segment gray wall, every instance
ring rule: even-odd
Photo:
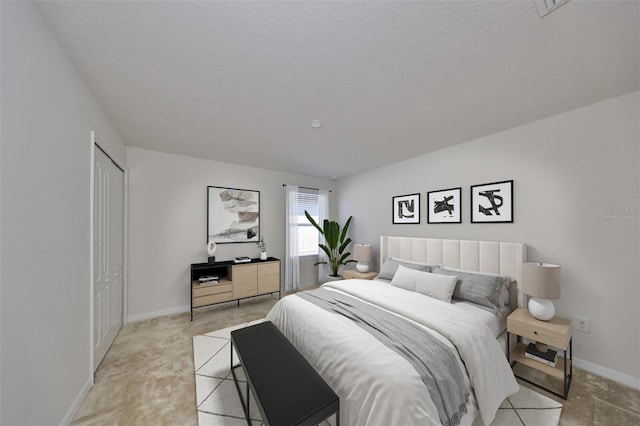
[[[128,147],[127,152],[129,177],[129,320],[135,320],[189,309],[189,268],[191,263],[206,262],[206,237],[207,185],[256,190],[260,191],[261,215],[261,233],[268,247],[268,255],[281,259],[284,267],[284,242],[285,194],[284,183],[331,189],[336,183],[330,180],[289,174],[267,170]],[[228,260],[238,256],[258,257],[259,251],[254,243],[220,244],[215,257],[220,260]],[[302,262],[301,271],[303,284],[315,281],[316,269],[307,262]]]
[[[338,187],[339,217],[343,220],[349,215],[354,215],[353,240],[359,243],[371,243],[378,248],[380,235],[416,236],[441,238],[523,242],[528,245],[528,259],[559,263],[562,267],[562,298],[555,302],[558,314],[565,317],[582,316],[591,318],[591,334],[574,332],[574,351],[582,367],[640,386],[640,278],[638,269],[640,220],[639,210],[639,92],[616,98],[406,161],[341,180]],[[470,224],[469,185],[514,179],[515,222],[511,224]],[[426,191],[462,186],[462,224],[427,224]],[[391,225],[391,197],[409,193],[421,193],[421,225]],[[631,213],[623,217],[614,212],[626,208]]]
[[[90,383],[90,278],[89,273],[90,131],[95,130],[103,145],[123,165],[125,157],[124,144],[91,94],[30,2],[1,2],[2,121],[1,172],[1,291],[1,362],[1,424],[59,424],[71,413],[70,407],[77,405]]]

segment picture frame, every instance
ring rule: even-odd
[[[420,193],[410,194],[392,197],[392,224],[420,224]]]
[[[446,189],[427,192],[427,223],[432,224],[461,224],[461,187]]]
[[[212,186],[207,186],[207,245],[211,240],[217,244],[258,242],[260,237],[260,192],[253,190]]]
[[[471,202],[471,223],[513,223],[513,180],[494,182],[471,186],[470,196]]]

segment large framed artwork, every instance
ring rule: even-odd
[[[427,216],[429,224],[444,223],[461,223],[461,187],[427,192]]]
[[[393,224],[420,224],[420,193],[412,194],[392,197],[393,219]]]
[[[471,223],[513,223],[513,180],[508,181],[496,182],[471,186]]]
[[[233,243],[258,242],[260,234],[260,192],[252,190],[207,186],[207,243],[213,240],[216,244]]]

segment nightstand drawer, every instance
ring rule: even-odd
[[[519,309],[507,318],[507,325],[509,332],[534,341],[539,342],[558,348],[565,350],[567,347],[571,338],[570,320],[555,317],[549,321],[541,321],[533,318],[527,310]]]

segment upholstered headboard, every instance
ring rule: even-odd
[[[522,266],[526,259],[526,245],[519,243],[438,239],[406,237],[380,236],[380,266],[386,258],[393,257],[479,272],[492,273],[509,276],[517,282],[517,306],[526,306],[525,295],[521,292],[522,274]]]

